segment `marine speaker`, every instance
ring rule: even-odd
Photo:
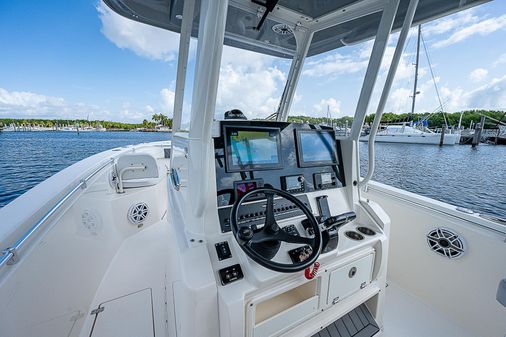
[[[127,216],[129,221],[130,222],[135,225],[141,225],[147,217],[149,213],[149,208],[147,204],[143,202],[138,203],[134,204],[129,208]]]
[[[465,251],[465,247],[464,240],[456,233],[451,230],[442,227],[431,230],[427,235],[427,242],[431,250],[438,254],[446,257],[450,259],[454,259],[459,257],[463,255]]]

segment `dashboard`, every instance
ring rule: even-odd
[[[218,211],[222,233],[230,231],[229,217],[232,206],[242,195],[258,187],[273,187],[295,195],[300,200],[309,206],[305,193],[315,191],[343,187],[345,181],[343,172],[340,145],[332,129],[308,124],[262,121],[221,121],[219,137],[214,137],[214,144]],[[260,201],[257,205],[254,201],[243,208],[239,216],[240,220],[259,224],[264,221],[264,209]],[[277,219],[289,218],[299,215],[300,211],[290,201],[285,200],[276,204],[275,213]]]

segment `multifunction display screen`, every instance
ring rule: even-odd
[[[334,131],[316,130],[303,130],[297,132],[298,153],[299,165],[302,167],[328,165],[332,165],[337,164],[336,150]]]
[[[226,128],[226,140],[227,168],[229,172],[282,168],[282,163],[280,149],[280,130],[277,128]]]

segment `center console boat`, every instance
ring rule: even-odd
[[[374,138],[410,27],[485,2],[481,0],[344,0],[336,1],[244,0],[104,0],[112,10],[130,19],[181,33],[172,140],[109,150],[85,159],[51,177],[0,210],[0,336],[161,337],[256,337],[279,336],[357,337],[386,336],[503,337],[506,330],[506,228],[502,219],[480,217],[477,213],[370,181],[374,168]],[[373,38],[374,43],[350,134],[339,138],[331,127],[288,122],[287,118],[305,57]],[[293,59],[275,121],[247,120],[239,110],[228,111],[223,120],[215,120],[217,85],[223,44]],[[360,133],[391,32],[400,31],[369,139],[369,167],[366,174],[360,172],[358,145]],[[190,36],[198,37],[190,130],[181,130],[181,119]]]

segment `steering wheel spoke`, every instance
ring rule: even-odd
[[[235,202],[232,208],[230,217],[232,230],[234,235],[243,251],[253,260],[263,266],[269,269],[280,272],[289,273],[300,271],[311,265],[317,260],[322,248],[322,240],[321,231],[317,222],[310,208],[296,197],[287,192],[269,187],[262,187],[250,191],[245,194]],[[303,212],[307,218],[314,234],[310,237],[293,235],[278,226],[275,218],[274,207],[274,199],[276,195],[289,201]],[[265,197],[265,223],[262,228],[253,230],[251,227],[240,225],[238,217],[240,207],[253,195],[257,195],[262,193]],[[271,260],[277,253],[281,246],[281,242],[310,246],[312,252],[308,258],[302,262],[292,263],[282,263]]]
[[[266,198],[266,203],[265,220],[265,224],[264,228],[267,228],[273,231],[274,231],[278,228],[277,223],[275,219],[274,208],[274,195],[276,194],[269,192],[265,192]]]

